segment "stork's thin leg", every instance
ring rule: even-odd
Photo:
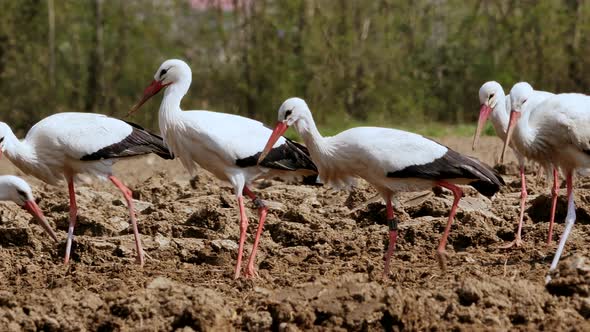
[[[552,202],[550,220],[548,235],[547,245],[550,245],[552,238],[553,229],[556,209],[557,200],[559,188],[559,183],[558,172],[556,168],[553,168],[553,185],[551,193],[552,193]]]
[[[558,263],[569,235],[574,225],[576,218],[574,199],[573,188],[573,184],[572,173],[568,172],[566,179],[567,184],[568,202],[568,208],[566,218],[566,226],[564,231],[560,239],[557,250],[554,257],[549,270],[548,273],[556,269]],[[550,282],[551,278],[549,274],[546,277],[546,283]]]
[[[114,176],[110,175],[109,178],[114,185],[122,192],[127,203],[129,211],[129,215],[132,223],[133,231],[135,240],[137,256],[137,263],[143,266],[144,262],[144,254],[138,229],[137,221],[135,216],[133,199],[131,190],[124,185],[121,181]]]
[[[67,176],[68,187],[69,193],[70,206],[69,213],[69,222],[65,253],[64,264],[68,264],[70,259],[70,255],[73,238],[73,234],[76,223],[77,215],[77,208],[73,176]]]
[[[259,243],[260,236],[263,231],[264,223],[268,212],[268,208],[261,199],[260,199],[245,185],[243,192],[245,194],[251,199],[252,199],[258,209],[259,215],[259,221],[257,230],[254,241],[252,250],[249,259],[246,272],[246,277],[253,277],[257,275],[257,273],[254,266],[255,262],[255,257]]]
[[[240,275],[242,260],[244,244],[246,236],[246,232],[248,227],[248,221],[244,206],[243,198],[242,194],[238,194],[238,201],[240,216],[240,234],[237,263],[236,263],[234,279],[238,279]]]
[[[459,201],[463,197],[463,193],[461,189],[455,185],[444,181],[440,181],[436,184],[449,190],[454,194],[454,199],[452,207],[449,216],[447,224],[437,250],[437,255],[441,269],[444,271],[446,270],[446,253],[445,249],[447,241],[451,226],[455,216]]]
[[[524,216],[525,205],[528,194],[527,194],[524,164],[521,163],[519,173],[520,173],[521,183],[520,207],[520,211],[519,222],[517,232],[513,241],[508,244],[500,247],[506,249],[510,248],[514,246],[519,247],[522,245],[521,234]]]
[[[388,195],[386,199],[386,206],[387,222],[389,229],[389,242],[387,252],[385,258],[384,272],[383,273],[384,277],[388,276],[390,272],[390,261],[392,256],[394,252],[397,239],[397,222],[394,218],[394,213],[391,200],[391,195]]]

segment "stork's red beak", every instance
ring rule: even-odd
[[[162,81],[154,80],[151,83],[144,91],[142,99],[131,108],[127,115],[128,116],[135,112],[136,111],[149,99],[156,94],[162,89],[167,86],[171,84],[171,83],[166,84],[162,84]]]
[[[58,242],[57,236],[51,228],[48,222],[44,216],[40,208],[34,201],[30,200],[31,201],[26,201],[22,208],[26,210],[37,219],[38,223],[42,226],[46,233],[56,242]]]
[[[285,132],[288,128],[287,124],[281,121],[279,121],[276,125],[266,145],[263,150],[258,159],[258,163],[260,163],[268,154],[274,145],[277,141]]]
[[[480,109],[480,111],[477,128],[475,133],[473,142],[472,146],[472,150],[476,151],[475,150],[479,140],[479,138],[487,120],[492,111],[491,107],[485,104],[483,104]]]
[[[505,142],[503,148],[501,157],[500,162],[503,163],[504,158],[506,150],[506,149],[509,145],[512,134],[515,126],[519,119],[522,113],[512,110],[510,114],[510,118]]]

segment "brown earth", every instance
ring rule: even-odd
[[[543,175],[533,175],[534,167],[529,168],[529,205],[523,233],[524,247],[506,251],[497,247],[513,238],[518,214],[519,186],[514,162],[505,168],[507,186],[491,201],[467,188],[449,238],[447,272],[440,271],[434,254],[453,198],[448,192],[403,194],[395,205],[401,220],[399,241],[390,278],[382,280],[383,254],[388,237],[383,203],[370,201],[376,193],[365,184],[351,192],[272,181],[260,182],[257,192],[272,206],[258,252],[259,278],[232,280],[239,231],[236,201],[229,186],[202,172],[192,181],[178,162],[149,157],[117,164],[117,174],[135,191],[142,241],[149,256],[143,269],[134,264],[135,251],[124,202],[114,186],[106,182],[95,181],[77,186],[80,213],[71,265],[62,265],[67,219],[67,188],[51,187],[27,176],[44,211],[59,233],[60,245],[52,243],[26,213],[10,203],[0,204],[0,330],[84,331],[259,330],[492,330],[590,330],[590,270],[588,240],[590,233],[590,181],[577,183],[578,219],[553,282],[546,288],[543,281],[556,246],[555,240],[549,247],[545,244],[548,227],[548,188]],[[492,164],[501,150],[498,139],[485,138],[479,146],[488,153],[474,154]],[[462,152],[471,154],[469,138],[450,138],[442,141]],[[562,233],[565,214],[565,200],[560,200],[555,239]],[[256,212],[249,202],[250,234],[256,230]],[[4,174],[21,174],[3,159],[0,169]]]

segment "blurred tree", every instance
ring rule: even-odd
[[[520,80],[530,81],[537,88],[557,92],[568,91],[589,92],[590,48],[590,5],[584,0],[496,1],[423,0],[408,1],[390,0],[363,1],[359,0],[160,0],[103,1],[6,0],[0,14],[0,119],[23,131],[40,118],[59,111],[90,111],[123,116],[140,95],[160,63],[166,58],[183,58],[193,69],[193,84],[185,100],[186,108],[203,108],[246,115],[267,122],[274,121],[279,103],[291,96],[302,96],[309,102],[319,123],[377,123],[390,126],[433,122],[456,123],[475,121],[478,109],[477,92],[483,82],[496,79],[507,89]],[[133,120],[155,129],[158,103],[154,99]]]

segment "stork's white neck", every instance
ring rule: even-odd
[[[333,157],[332,149],[328,141],[322,136],[318,130],[311,114],[309,116],[302,118],[293,125],[295,129],[302,138],[307,146],[314,161],[319,168],[322,164],[327,164],[323,162]]]
[[[188,82],[179,81],[167,87],[164,92],[164,96],[159,110],[159,124],[162,134],[165,134],[170,125],[176,123],[179,117],[183,113],[180,107],[180,103],[182,99],[187,92],[190,85],[190,81]]]
[[[26,141],[22,141],[17,138],[11,130],[4,136],[4,145],[5,149],[3,153],[12,163],[20,169],[24,171],[33,168],[37,165],[37,161],[36,152],[33,145],[30,144]]]
[[[534,108],[526,108],[522,111],[521,116],[516,125],[513,135],[513,140],[517,148],[525,154],[529,158],[537,159],[537,147],[534,143],[538,128],[531,126],[530,122],[530,118],[531,112]]]
[[[491,117],[491,121],[498,136],[505,140],[509,122],[509,111],[506,96],[502,90],[498,91],[496,96],[497,102],[495,106],[492,110]]]

